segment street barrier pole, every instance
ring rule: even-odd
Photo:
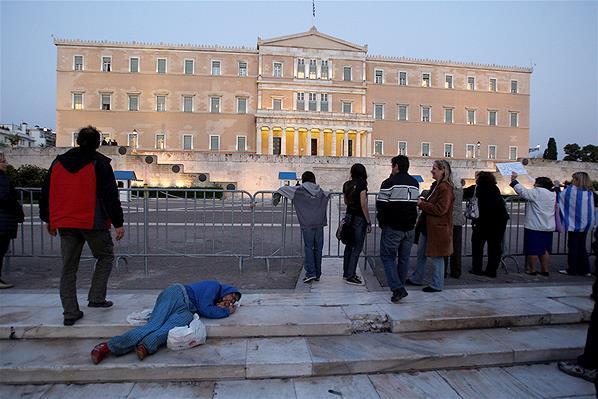
[[[149,203],[149,199],[148,184],[144,184],[143,189],[144,187],[144,226],[143,224],[144,230],[143,246],[144,270],[144,274],[147,275],[149,274],[148,261],[148,239],[149,229],[148,216],[149,208],[148,210]]]

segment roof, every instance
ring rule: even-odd
[[[114,175],[116,180],[137,180],[136,176],[134,171],[114,171]]]
[[[294,47],[316,49],[320,49],[339,50],[350,51],[367,52],[367,45],[358,45],[329,35],[319,32],[314,25],[309,31],[267,39],[258,38],[258,48],[261,46],[273,46]]]
[[[298,180],[298,178],[296,172],[279,172],[279,176],[278,179],[281,180]]]
[[[412,177],[414,177],[417,181],[421,183],[425,181],[424,180],[422,176],[420,175],[412,175]]]

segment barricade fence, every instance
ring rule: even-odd
[[[148,259],[172,257],[235,257],[242,272],[244,259],[263,259],[269,271],[271,261],[288,259],[304,257],[301,231],[292,202],[284,198],[275,206],[273,202],[274,191],[259,191],[252,195],[248,192],[239,190],[133,188],[119,189],[124,216],[125,237],[115,244],[116,267],[130,258],[143,258],[144,272],[149,273]],[[19,226],[18,236],[12,243],[8,257],[42,257],[57,258],[61,256],[59,237],[50,237],[39,217],[38,201],[41,189],[18,188],[26,219]],[[520,272],[515,256],[523,256],[523,224],[526,202],[517,197],[509,197],[506,202],[510,217],[505,234],[503,249],[504,267],[508,271],[506,262],[512,260]],[[328,204],[327,225],[324,229],[323,257],[343,258],[344,246],[336,239],[336,230],[346,211],[342,193],[332,193]],[[362,255],[365,266],[379,256],[380,234],[375,208],[376,193],[368,193],[368,205],[373,232],[367,234]],[[554,233],[552,254],[567,254],[567,234]],[[462,252],[463,257],[471,256],[471,226],[468,220],[463,227]],[[83,258],[92,258],[87,247],[83,254]],[[410,256],[415,256],[417,250],[415,245]],[[588,248],[591,238],[588,233]]]

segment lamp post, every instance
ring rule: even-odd
[[[477,143],[477,158],[479,161],[481,154],[481,144],[479,140]]]

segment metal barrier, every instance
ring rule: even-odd
[[[264,259],[268,271],[272,260],[280,260],[282,268],[284,259],[303,258],[303,249],[301,231],[294,208],[291,202],[284,198],[274,207],[272,199],[274,191],[260,191],[253,194],[238,190],[133,188],[120,190],[125,221],[125,238],[115,243],[116,267],[134,257],[143,258],[145,274],[149,273],[148,259],[164,257],[229,257],[237,259],[240,272],[246,259]],[[20,196],[25,212],[25,220],[20,226],[17,238],[12,242],[10,257],[61,257],[58,239],[48,235],[39,217],[37,202],[40,195],[40,189],[19,188]],[[507,261],[513,261],[519,273],[519,266],[515,257],[523,255],[523,220],[527,203],[516,196],[506,200],[507,208],[511,217],[508,222],[503,249],[503,266],[507,272]],[[335,233],[338,225],[346,210],[342,193],[332,193],[328,206],[328,223],[324,230],[323,257],[342,258],[342,245],[336,238]],[[373,232],[366,235],[363,252],[364,265],[372,264],[379,255],[380,230],[377,223],[375,208],[376,193],[368,193],[368,205]],[[553,254],[566,254],[566,234],[555,233],[553,237]],[[463,256],[471,256],[471,226],[467,222],[463,229]],[[87,248],[83,255],[83,259],[93,259]],[[410,256],[416,256],[415,246]],[[592,237],[588,234],[588,245]]]

